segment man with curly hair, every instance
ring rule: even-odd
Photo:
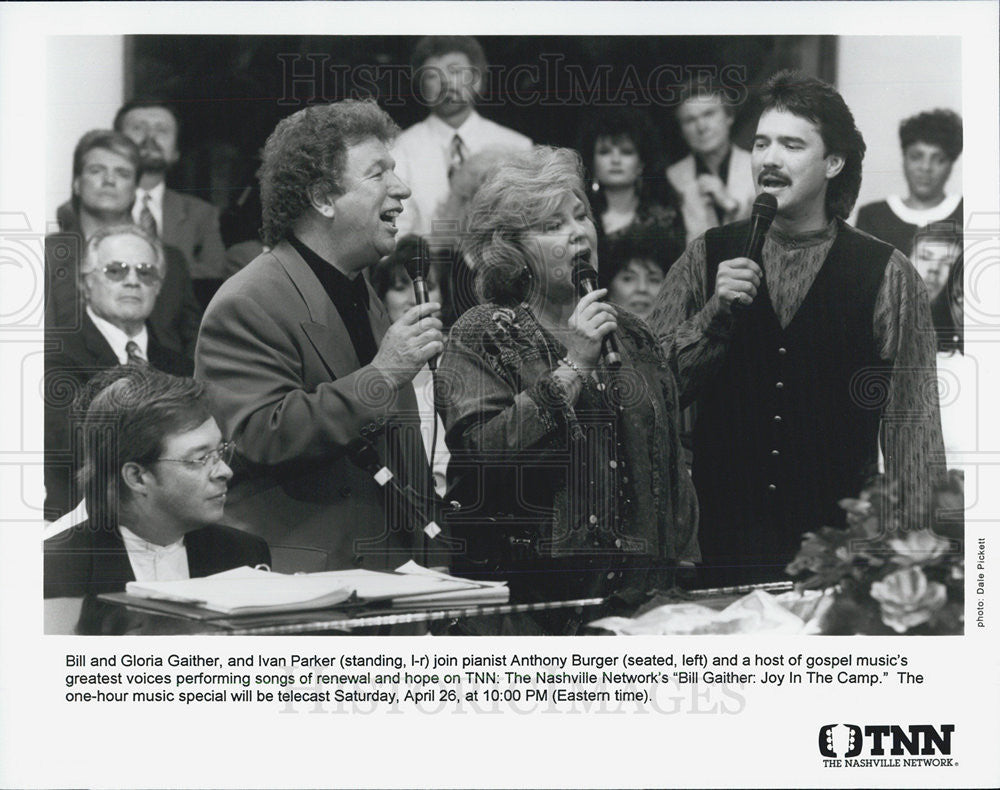
[[[395,249],[398,217],[410,190],[395,173],[389,146],[399,128],[373,101],[345,101],[306,108],[281,121],[266,143],[260,172],[264,243],[270,248],[223,284],[206,311],[196,352],[196,376],[210,384],[219,420],[246,462],[230,498],[227,514],[233,523],[265,538],[275,548],[311,549],[312,567],[396,567],[420,546],[422,524],[386,496],[367,471],[352,461],[354,450],[368,441],[400,479],[420,494],[430,491],[431,480],[419,431],[419,415],[411,381],[424,364],[443,349],[441,322],[432,315],[441,306],[433,302],[409,309],[391,326],[385,310],[361,272]]]
[[[903,157],[903,168],[908,190],[907,196],[889,195],[885,200],[867,204],[859,209],[856,227],[889,243],[907,255],[911,254],[915,233],[921,228],[931,225],[948,224],[952,233],[960,235],[963,227],[963,203],[961,194],[946,195],[945,188],[953,167],[963,148],[963,132],[961,117],[949,110],[937,109],[906,118],[900,125],[899,134]]]
[[[766,82],[752,153],[752,172],[758,191],[774,195],[778,209],[758,262],[745,257],[748,221],[712,229],[693,241],[670,270],[650,319],[679,378],[683,403],[697,401],[698,412],[694,435],[693,477],[699,497],[704,580],[709,586],[781,579],[805,532],[844,521],[838,500],[857,495],[876,468],[880,441],[889,481],[897,483],[907,525],[915,526],[944,463],[935,375],[935,345],[926,290],[903,253],[845,224],[860,189],[865,143],[844,100],[832,86],[800,73],[783,71]]]

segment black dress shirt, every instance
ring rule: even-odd
[[[377,353],[377,347],[369,319],[369,295],[364,277],[360,274],[352,280],[312,250],[293,234],[289,234],[288,241],[303,258],[313,271],[336,308],[344,323],[361,366],[369,364]]]

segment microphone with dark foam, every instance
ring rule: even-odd
[[[583,295],[590,293],[597,289],[597,271],[585,261],[579,261],[574,267],[572,273],[572,281],[579,292]],[[621,354],[615,333],[611,332],[602,337],[602,357],[607,367],[613,369],[619,368],[622,363]]]
[[[761,261],[762,249],[767,233],[775,217],[777,210],[777,200],[771,193],[763,192],[755,199],[752,209],[750,220],[750,232],[745,247],[743,257],[748,258],[758,264],[761,268],[763,281],[763,265]],[[748,309],[748,305],[738,302],[732,306],[741,309]]]
[[[428,288],[426,279],[429,266],[428,254],[426,240],[420,237],[417,255],[406,261],[404,266],[413,283],[415,300],[417,305],[425,304],[430,301],[428,293]],[[436,371],[436,357],[431,357],[428,361],[430,371]]]

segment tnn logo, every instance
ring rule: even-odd
[[[890,755],[918,755],[951,754],[951,735],[956,727],[952,723],[936,727],[932,725],[908,725],[906,730],[896,725],[867,725],[863,728],[854,724],[829,724],[820,728],[818,740],[820,753],[826,757],[856,757],[861,755],[866,738],[870,741],[869,755],[884,756],[887,743]],[[835,746],[835,741],[839,741],[839,751]]]

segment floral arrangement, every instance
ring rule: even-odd
[[[815,532],[805,534],[799,553],[785,570],[794,577],[807,572],[811,575],[798,582],[798,588],[832,590],[833,599],[820,624],[824,634],[962,634],[964,625],[964,480],[961,472],[949,471],[947,479],[934,490],[929,510],[904,516],[896,492],[879,477],[856,499],[846,499],[838,503],[847,513],[847,528],[824,527]]]

